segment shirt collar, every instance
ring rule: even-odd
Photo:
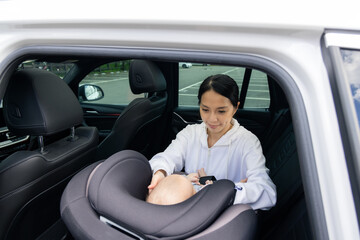
[[[234,133],[240,126],[240,125],[237,120],[233,118],[232,120],[232,124],[233,124],[232,128],[227,132],[215,143],[213,147],[216,146],[223,146],[230,145],[232,137]],[[208,139],[207,129],[206,125],[203,121],[201,124],[201,134],[200,138],[202,146],[208,148],[207,137]]]

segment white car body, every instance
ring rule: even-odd
[[[0,1],[0,97],[2,99],[7,83],[3,78],[11,61],[30,52],[39,51],[51,52],[80,50],[79,53],[94,48],[100,48],[105,52],[115,48],[125,52],[143,50],[146,55],[154,51],[162,54],[170,50],[184,61],[192,61],[191,56],[186,53],[198,54],[199,59],[205,53],[223,54],[226,59],[239,54],[254,57],[275,65],[283,70],[292,80],[284,84],[285,88],[297,89],[297,96],[290,97],[291,101],[301,100],[300,107],[306,115],[297,119],[307,121],[303,141],[307,141],[313,150],[301,158],[313,159],[311,173],[314,177],[307,181],[313,181],[319,191],[311,209],[318,208],[319,212],[313,213],[316,221],[322,218],[316,227],[316,237],[334,239],[360,239],[358,221],[337,115],[328,75],[322,53],[322,45],[360,49],[360,22],[358,16],[359,2],[353,1],[339,3],[324,1],[319,2],[309,1],[296,2],[282,1],[249,1],[245,2],[231,1],[214,2],[204,1],[194,1],[174,7],[174,3],[167,1],[129,1],[118,3],[104,1],[93,5],[89,2],[65,1],[58,2],[38,1]],[[314,192],[308,194],[306,199],[312,199]]]

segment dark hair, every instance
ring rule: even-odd
[[[208,77],[204,80],[200,86],[198,93],[198,100],[200,105],[202,95],[206,92],[210,90],[212,90],[221,95],[229,99],[232,105],[236,108],[239,100],[239,88],[236,82],[232,78],[227,75],[223,74],[216,74],[218,75],[213,75]]]

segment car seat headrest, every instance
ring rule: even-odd
[[[134,60],[130,63],[129,78],[131,90],[134,94],[149,93],[162,91],[166,91],[166,81],[163,74],[156,64],[150,61],[146,60]]]
[[[131,226],[132,230],[137,232],[141,232],[151,238],[158,238],[162,237],[182,239],[193,235],[203,230],[211,224],[228,206],[232,205],[235,197],[234,184],[228,180],[220,180],[206,187],[190,198],[178,204],[172,205],[158,205],[147,203],[145,199],[152,176],[152,171],[147,159],[140,153],[130,150],[124,150],[113,155],[102,163],[96,170],[89,183],[88,197],[95,211],[101,216],[121,226]],[[156,221],[153,220],[156,215]]]
[[[45,136],[65,130],[82,123],[83,119],[83,114],[82,109],[76,97],[69,87],[64,81],[54,74],[50,72],[38,69],[26,69],[15,72],[12,76],[8,85],[4,99],[4,116],[7,126],[12,133],[19,135],[24,135]]]

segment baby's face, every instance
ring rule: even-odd
[[[170,205],[179,203],[191,197],[196,192],[191,183],[186,177],[179,175],[174,174],[167,177],[162,180],[158,184],[149,195],[146,200],[147,202],[155,204],[164,205]]]

